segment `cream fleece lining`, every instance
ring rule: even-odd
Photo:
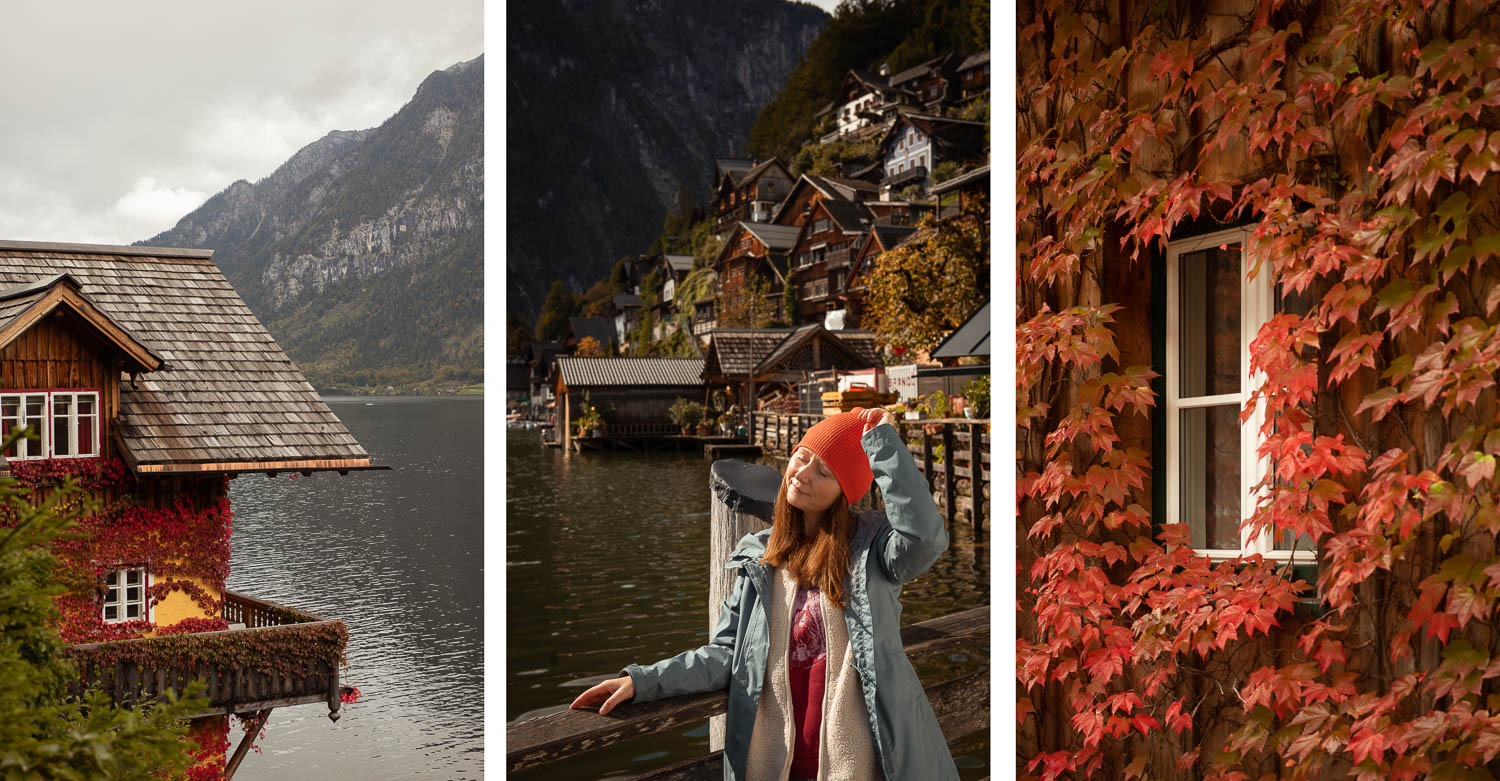
[[[819,749],[819,781],[879,781],[881,775],[877,767],[859,676],[855,670],[843,610],[829,603],[820,591],[819,606],[823,613],[827,645],[827,660]],[[790,631],[798,584],[781,568],[774,568],[770,598],[765,602],[769,623],[768,668],[747,753],[746,781],[784,781],[790,768],[794,730],[788,666]],[[835,659],[843,660],[837,665],[830,663]]]

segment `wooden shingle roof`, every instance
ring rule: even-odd
[[[570,388],[608,386],[701,386],[704,360],[696,358],[594,358],[560,357],[558,361],[558,369],[563,384]]]
[[[371,467],[369,456],[312,388],[212,262],[211,251],[0,241],[0,290],[35,283],[63,274],[70,275],[87,301],[163,361],[162,367],[121,383],[120,418],[114,430],[132,467],[143,473],[186,473],[272,469],[355,469]],[[3,302],[6,311],[28,299],[28,294]]]
[[[763,359],[772,352],[792,333],[792,329],[716,329],[711,332],[709,350],[712,359],[716,360],[718,372],[726,376],[750,376]]]

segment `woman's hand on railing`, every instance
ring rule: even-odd
[[[607,680],[595,685],[578,696],[570,706],[570,709],[583,709],[602,703],[599,709],[600,716],[607,715],[616,705],[633,697],[634,687],[632,679],[627,676]]]

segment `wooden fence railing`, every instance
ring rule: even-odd
[[[820,414],[802,413],[753,412],[751,416],[750,435],[751,444],[758,445],[764,451],[784,456],[790,456],[791,450],[807,430],[825,417]]]
[[[727,694],[716,692],[678,697],[647,704],[625,703],[604,717],[593,711],[566,710],[507,726],[506,734],[507,770],[511,772],[536,767],[580,753],[602,749],[636,737],[670,731],[726,712]],[[926,692],[945,736],[951,741],[984,729],[989,723],[989,671],[984,670],[926,687]],[[978,643],[989,644],[989,606],[983,606],[904,627],[901,634],[907,657],[920,658]],[[637,777],[634,781],[716,781],[722,777],[720,752],[716,752]]]
[[[97,684],[119,704],[130,705],[161,696],[170,689],[180,696],[194,679],[204,681],[208,706],[196,716],[257,712],[277,707],[324,702],[329,707],[331,719],[337,720],[341,709],[339,664],[327,658],[280,661],[262,658],[265,650],[283,644],[329,643],[335,637],[342,654],[343,622],[226,591],[222,615],[231,625],[244,624],[243,628],[193,634],[191,643],[219,658],[233,656],[238,647],[264,664],[222,666],[188,654],[183,634],[70,646],[69,654],[78,660],[81,677],[75,692]]]

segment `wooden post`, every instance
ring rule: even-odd
[[[930,495],[933,489],[934,481],[932,458],[932,451],[931,434],[924,422],[922,436],[922,469],[927,482],[927,489]]]
[[[770,525],[775,501],[780,485],[781,475],[773,468],[732,459],[715,461],[711,468],[711,526],[709,560],[708,625],[710,632],[718,620],[722,602],[733,586],[735,574],[724,568],[728,558],[744,535],[766,528]],[[710,747],[714,752],[723,748],[725,736],[723,715],[710,719]]]
[[[266,709],[255,713],[234,753],[226,765],[223,776],[225,781],[230,781],[256,738],[268,719],[271,709]]]
[[[986,503],[983,498],[982,459],[983,453],[981,445],[982,433],[982,424],[970,423],[969,428],[971,451],[970,455],[971,487],[971,522],[976,535],[981,529]]]
[[[946,505],[945,509],[946,519],[950,529],[956,516],[955,504],[956,464],[956,458],[953,435],[953,424],[946,421],[943,425],[944,469],[944,493]]]

